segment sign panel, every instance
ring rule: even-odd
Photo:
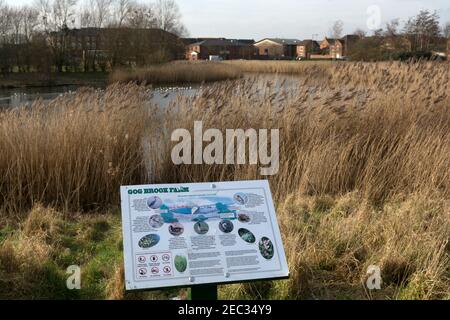
[[[188,184],[127,186],[121,187],[123,237],[124,241],[125,281],[127,290],[147,289],[180,286],[189,286],[201,284],[236,282],[263,279],[284,278],[288,276],[288,268],[268,181],[243,181],[241,182],[227,182]]]

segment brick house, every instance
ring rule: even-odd
[[[59,31],[52,32],[48,35],[46,40],[48,44],[52,49],[56,57],[58,68],[63,65],[77,65],[85,70],[94,70],[98,68],[104,69],[119,65],[142,65],[154,62],[153,58],[159,62],[159,57],[163,60],[174,60],[183,57],[183,44],[177,36],[173,34],[160,29],[120,28],[87,28],[73,29],[65,28]]]
[[[325,37],[325,38],[320,44],[320,49],[323,50],[329,50],[331,46],[331,45],[335,43],[336,39],[330,38]]]
[[[344,43],[341,39],[337,39],[331,44],[330,49],[330,54],[333,59],[342,59],[344,56]]]
[[[301,42],[300,40],[296,39],[266,38],[255,43],[256,50],[258,58],[263,59],[295,59],[297,56],[297,47]]]
[[[310,58],[312,54],[319,53],[320,51],[320,44],[316,41],[309,39],[300,42],[297,46],[297,57],[306,58]]]
[[[212,56],[218,56],[224,60],[243,59],[252,59],[256,51],[253,46],[254,41],[252,40],[224,39],[226,38],[209,38],[207,39],[200,39],[200,41],[191,43],[186,46],[185,58],[192,61],[199,60],[208,60]]]
[[[344,42],[339,39],[329,38],[326,37],[320,44],[320,46],[321,54],[327,57],[328,58],[337,59],[341,59],[343,56],[344,46]]]
[[[361,39],[358,35],[347,35],[342,38],[338,39],[329,38],[325,38],[320,44],[320,48],[323,54],[328,55],[333,59],[342,59],[348,56],[353,48],[357,41]]]

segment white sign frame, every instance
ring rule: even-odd
[[[126,186],[120,188],[121,196],[123,247],[125,270],[125,282],[126,290],[158,289],[172,287],[184,287],[205,284],[221,284],[270,279],[285,279],[289,277],[289,271],[268,180],[247,181]],[[225,209],[233,213],[215,213],[212,205],[193,207],[179,205],[174,199],[186,201],[200,201],[200,199],[230,199],[231,193],[236,204],[229,204]],[[211,254],[221,252],[216,262],[221,261],[214,274],[201,275],[201,273],[216,269],[209,266],[215,260],[189,259],[192,257]],[[202,222],[205,217],[202,212],[200,220],[194,219],[202,210],[212,217],[207,219],[207,234],[202,236]],[[190,218],[181,226],[166,221],[167,217],[174,220],[174,211],[177,216]],[[203,242],[211,240],[213,235],[216,246],[214,249],[199,249]],[[186,249],[175,249],[179,239],[186,240]],[[232,226],[228,223],[219,225],[229,218],[223,218],[223,214],[235,216],[230,218]],[[180,252],[182,263],[175,266],[175,257]],[[241,261],[241,269],[232,269],[234,261]],[[195,264],[204,263],[205,269],[190,268]],[[165,216],[162,226],[160,219],[151,220],[156,216]],[[166,201],[173,203],[174,209],[168,209]],[[177,213],[182,210],[191,210],[192,213]],[[222,251],[217,247],[227,248],[233,251]],[[228,238],[231,245],[222,246]],[[186,265],[183,274],[177,270]],[[239,260],[239,254],[248,251],[250,255],[243,254]],[[233,210],[241,206],[247,210]],[[181,230],[183,237],[175,236]],[[231,239],[236,239],[236,243],[233,247]],[[252,213],[251,204],[257,211]],[[247,268],[247,263],[255,263]],[[216,273],[221,268],[223,273]],[[230,225],[231,231],[225,229]],[[250,221],[243,221],[250,217]],[[144,203],[148,205],[147,211]]]

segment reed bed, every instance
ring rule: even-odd
[[[228,66],[220,63],[212,62],[184,63],[186,62],[175,62],[171,63],[149,67],[132,71],[122,70],[115,70],[110,77],[109,82],[114,83],[118,82],[123,83],[133,82],[140,84],[164,85],[171,84],[197,84],[209,82],[236,79],[242,77],[242,72],[236,67]]]
[[[225,298],[284,298],[301,299],[340,298],[448,299],[450,290],[449,266],[450,196],[450,63],[390,63],[379,64],[351,63],[329,65],[316,76],[312,68],[293,80],[267,80],[256,75],[206,86],[195,97],[179,96],[163,109],[149,103],[150,90],[135,84],[115,84],[104,92],[87,89],[57,99],[46,105],[38,100],[31,109],[24,108],[0,113],[0,206],[5,214],[28,210],[37,203],[66,212],[79,212],[85,217],[94,210],[104,211],[119,204],[118,189],[121,184],[218,181],[267,178],[259,175],[258,166],[242,165],[174,165],[169,157],[174,144],[170,140],[172,130],[179,128],[192,130],[194,121],[201,120],[204,128],[231,129],[280,129],[280,168],[278,174],[269,178],[276,203],[292,276],[288,281],[239,285],[222,288],[221,295]],[[383,290],[377,293],[365,290],[366,269],[372,263],[382,268]],[[6,260],[21,252],[4,244],[0,249],[0,260]],[[122,297],[121,289],[110,285],[115,297]]]
[[[47,104],[41,101],[34,102],[31,108],[24,107],[0,113],[0,177],[0,206],[8,212],[19,212],[30,207],[35,203],[42,203],[67,210],[80,211],[94,210],[98,208],[104,209],[117,202],[117,188],[122,183],[141,182],[144,178],[144,167],[141,144],[142,136],[149,122],[149,113],[148,94],[145,88],[129,85],[124,86],[111,86],[104,92],[91,89],[81,89],[74,95],[66,95],[56,99]]]
[[[273,73],[308,76],[308,74],[316,77],[325,75],[327,71],[337,62],[333,63],[330,61],[264,61],[252,60],[248,61],[242,60],[236,60],[232,61],[225,61],[222,63],[237,67],[244,72],[253,73]]]
[[[393,195],[437,191],[448,197],[450,188],[450,115],[447,109],[450,105],[448,85],[449,66],[425,64],[415,66],[396,64],[388,65],[389,73],[382,69],[376,72],[376,66],[359,65],[336,66],[331,69],[329,79],[318,86],[316,79],[299,78],[297,87],[288,89],[283,82],[267,81],[260,82],[257,77],[230,83],[221,83],[204,90],[200,97],[177,100],[167,111],[172,115],[165,121],[170,133],[173,128],[192,128],[194,120],[202,120],[204,128],[281,128],[280,149],[280,172],[270,179],[277,199],[284,197],[287,190],[300,190],[301,194],[318,195],[325,194],[340,195],[356,190],[361,192],[374,203],[381,202]],[[199,166],[193,165],[179,166],[174,171],[170,159],[165,158],[158,168],[168,174],[161,175],[155,172],[155,176],[169,181],[206,181],[260,178],[256,166]],[[402,83],[393,86],[392,81],[395,73],[408,80],[409,87]],[[158,148],[166,151],[161,154],[170,155],[171,143]],[[162,141],[169,141],[169,136]]]

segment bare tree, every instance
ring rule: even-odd
[[[330,30],[330,36],[335,39],[337,39],[341,38],[343,34],[343,30],[344,24],[342,20],[338,20],[334,22]]]
[[[384,30],[382,28],[378,28],[380,29],[373,30],[373,36],[378,37],[382,37],[384,33]]]
[[[11,52],[9,49],[10,38],[10,34],[12,29],[12,20],[11,11],[9,7],[4,3],[0,3],[0,73],[9,73],[12,69]]]
[[[366,31],[363,30],[359,28],[357,28],[354,32],[353,34],[359,36],[361,38],[367,37],[366,36]]]
[[[23,24],[22,28],[22,32],[27,42],[31,42],[33,36],[36,32],[37,30],[36,29],[39,23],[38,19],[39,15],[38,11],[34,8],[29,6],[25,6],[21,9],[22,13],[22,20]]]
[[[113,25],[114,25],[120,28],[124,25],[126,21],[129,17],[135,4],[132,0],[115,0],[113,3],[112,16],[113,14]]]
[[[395,19],[387,23],[386,24],[386,33],[385,31],[386,36],[390,37],[394,37],[398,35],[399,31],[398,32],[399,24],[399,19]]]
[[[126,25],[129,27],[139,29],[143,29],[156,28],[158,23],[153,7],[141,4],[133,4],[130,10],[130,12],[126,20]]]
[[[112,0],[91,0],[91,7],[94,25],[92,26],[99,28],[103,27],[107,24],[107,20],[111,17],[111,12]]]
[[[444,25],[443,29],[443,33],[445,37],[445,38],[449,38],[450,36],[450,21],[449,21]]]
[[[75,21],[76,9],[77,0],[36,0],[35,4],[35,8],[38,10],[42,25],[45,31],[53,31],[60,30],[64,28],[68,28],[75,25]]]
[[[84,28],[93,26],[94,24],[93,20],[94,20],[92,12],[93,11],[89,8],[82,8],[79,13],[79,24],[81,28]]]
[[[418,51],[426,51],[431,50],[436,43],[440,36],[439,16],[436,12],[432,13],[427,10],[422,10],[418,15],[409,19],[405,26],[404,31],[407,36],[413,44],[413,50]]]
[[[37,70],[51,76],[51,71],[56,69],[61,72],[70,68],[74,71],[81,67],[87,70],[106,69],[108,61],[112,65],[143,65],[154,62],[168,61],[178,57],[184,48],[176,35],[186,35],[186,30],[181,21],[181,15],[178,7],[174,0],[156,0],[148,4],[138,3],[133,0],[84,0],[81,6],[77,5],[78,0],[35,0],[33,7],[25,6],[12,7],[5,4],[5,0],[0,0],[0,72],[7,73],[14,70],[25,71]],[[70,29],[76,26],[104,28],[97,32],[98,36],[86,35]],[[108,52],[109,57],[101,57],[94,52],[101,43],[102,51]]]
[[[158,0],[155,4],[155,10],[157,22],[157,27],[163,30],[179,35],[186,35],[187,31],[181,20],[181,14],[179,8],[177,4],[174,0]]]
[[[53,17],[56,23],[56,26],[62,28],[71,26],[75,24],[75,12],[76,8],[77,0],[54,0],[53,7]]]
[[[399,30],[400,23],[398,18],[386,23],[386,29],[383,33],[384,39],[383,45],[386,52],[391,55],[397,54],[408,51],[411,51],[411,45],[409,41],[403,36]]]
[[[3,2],[0,0],[0,41],[5,43],[6,39],[6,38],[10,31],[12,26],[12,20],[11,11],[9,7]]]

